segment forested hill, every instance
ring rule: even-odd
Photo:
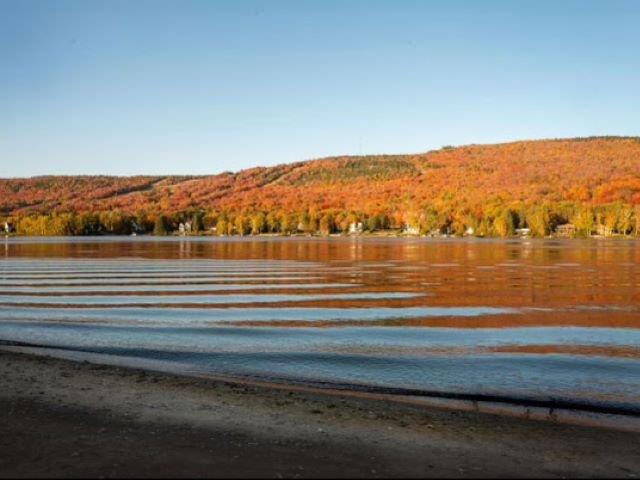
[[[640,203],[640,138],[616,137],[594,137],[577,139],[525,141],[493,145],[470,145],[411,155],[351,156],[328,158],[209,176],[149,176],[127,177],[89,176],[57,176],[0,180],[0,214],[17,226],[23,217],[64,217],[69,223],[89,214],[125,218],[125,230],[129,230],[129,219],[137,219],[136,228],[146,229],[162,214],[169,225],[200,214],[209,228],[222,219],[230,232],[251,228],[253,216],[266,217],[258,227],[262,230],[281,230],[283,223],[294,230],[303,223],[329,215],[329,230],[339,230],[354,220],[366,221],[375,217],[370,224],[395,227],[413,223],[422,230],[436,228],[458,231],[464,228],[485,229],[487,234],[496,233],[492,223],[503,216],[513,228],[524,226],[538,214],[547,222],[576,221],[580,215],[593,217],[593,222],[605,222],[604,215],[630,216],[629,221],[632,226]],[[86,233],[87,229],[66,225],[67,233]],[[119,233],[103,223],[102,233]],[[626,229],[622,223],[611,228]]]

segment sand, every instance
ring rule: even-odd
[[[276,478],[337,477],[611,477],[632,478],[640,476],[640,433],[607,428],[570,425],[469,411],[464,412],[370,398],[186,377],[127,368],[92,364],[0,350],[0,477],[253,477]]]

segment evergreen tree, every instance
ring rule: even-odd
[[[370,232],[374,232],[380,228],[379,220],[377,215],[371,215],[367,220],[367,228]]]
[[[321,217],[319,226],[320,232],[324,235],[328,235],[334,232],[335,228],[334,217],[330,213],[326,213]]]
[[[204,224],[204,214],[201,212],[197,212],[193,215],[192,220],[192,227],[191,225],[192,232],[197,233],[201,232],[205,229]]]
[[[167,220],[165,216],[161,214],[157,216],[154,226],[153,234],[156,236],[164,236],[168,234],[168,224]]]

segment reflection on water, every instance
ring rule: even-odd
[[[0,262],[0,339],[119,356],[133,363],[144,358],[184,365],[195,371],[317,384],[362,386],[460,394],[475,394],[608,405],[640,413],[640,244],[632,241],[530,241],[331,238],[190,239],[104,238],[91,239],[9,239],[4,242],[4,257]]]

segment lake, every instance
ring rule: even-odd
[[[85,354],[108,355],[129,366],[151,361],[188,373],[221,375],[312,386],[441,398],[498,401],[640,415],[640,242],[619,240],[532,240],[360,238],[207,238],[100,237],[96,238],[7,238],[0,247],[0,339]]]

